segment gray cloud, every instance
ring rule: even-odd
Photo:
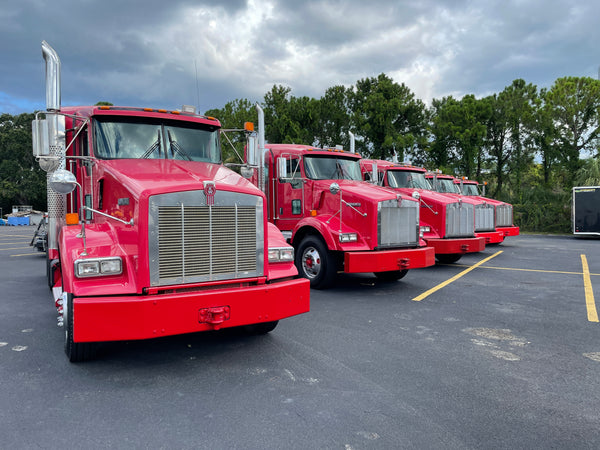
[[[448,95],[460,96],[471,93],[480,96],[500,91],[518,77],[541,87],[549,87],[556,78],[570,75],[596,77],[600,58],[598,54],[600,4],[549,0],[542,4],[529,0],[494,1],[490,2],[425,0],[418,2],[361,1],[233,0],[218,3],[198,0],[123,1],[22,0],[4,1],[0,11],[0,111],[15,114],[44,108],[43,62],[39,43],[46,39],[62,57],[63,104],[88,104],[103,100],[117,104],[175,108],[184,103],[199,104],[201,110],[219,107],[236,98],[259,100],[276,83],[290,86],[294,95],[320,97],[328,87],[341,84],[350,85],[360,79],[384,73],[411,88],[417,97],[426,101]]]

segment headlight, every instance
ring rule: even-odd
[[[356,242],[357,240],[357,234],[355,233],[341,233],[339,236],[339,242],[341,243]]]
[[[93,258],[76,260],[74,264],[75,276],[79,278],[114,275],[118,275],[122,273],[122,259],[119,257],[109,257],[107,258]]]
[[[284,262],[294,262],[294,249],[291,247],[282,247],[280,248],[269,248],[268,253],[268,259],[269,263]]]

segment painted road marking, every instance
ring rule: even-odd
[[[4,251],[9,250],[15,250],[31,248],[32,247],[29,246],[25,247],[21,247],[5,248],[0,248],[0,250]]]
[[[497,270],[520,271],[532,272],[545,273],[559,274],[576,275],[581,275],[584,273],[580,272],[558,271],[553,270],[533,269],[513,268],[507,267],[487,266],[483,266],[479,269],[493,269]],[[449,266],[462,267],[468,267],[470,266],[455,264],[448,264]],[[590,273],[589,276],[600,276],[600,273]]]
[[[430,289],[422,294],[412,299],[414,301],[420,301],[451,283],[455,281],[481,265],[502,253],[504,251],[499,251],[494,254],[486,258],[464,270],[458,274],[447,280]]]
[[[590,276],[589,269],[586,256],[582,253],[581,257],[583,272],[584,287],[586,300],[587,313],[588,321],[593,322],[599,322],[598,316],[595,304],[592,286]]]
[[[33,253],[21,254],[17,254],[9,255],[10,257],[14,257],[31,256],[38,256],[44,253],[38,252],[40,253]]]

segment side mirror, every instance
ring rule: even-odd
[[[246,156],[246,163],[251,166],[259,166],[258,155],[258,143],[257,139],[255,135],[251,135],[247,137]]]
[[[64,169],[59,169],[54,172],[51,176],[48,182],[51,189],[58,193],[62,194],[66,194],[70,193],[75,189],[78,184],[75,175],[69,171]]]
[[[49,142],[48,137],[48,122],[44,119],[36,119],[32,121],[32,134],[33,154],[35,157],[46,156],[50,154]]]
[[[288,177],[287,170],[287,164],[286,158],[282,157],[277,158],[277,162],[278,174],[279,178],[286,178]]]

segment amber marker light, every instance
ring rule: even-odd
[[[254,130],[254,123],[252,122],[245,122],[244,125],[244,130],[246,131],[253,132]]]
[[[311,210],[310,213],[311,217],[315,217],[317,215],[317,211],[315,210]]]
[[[77,225],[79,222],[79,217],[78,213],[67,213],[65,217],[67,226],[68,225]]]

